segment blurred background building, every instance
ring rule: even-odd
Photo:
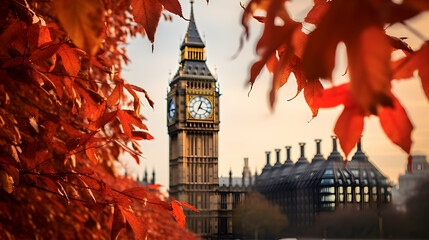
[[[398,180],[398,184],[392,189],[392,194],[393,204],[395,205],[396,209],[402,211],[406,212],[406,202],[409,197],[416,194],[416,186],[425,179],[429,177],[429,164],[425,155],[412,155],[412,172],[405,170],[404,174],[399,176]]]

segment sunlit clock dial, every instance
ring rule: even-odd
[[[205,119],[210,116],[211,113],[213,108],[212,109],[212,104],[206,97],[200,96],[196,96],[189,101],[189,111],[192,116],[197,119]]]

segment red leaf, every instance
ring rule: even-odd
[[[135,187],[133,188],[127,189],[123,191],[123,193],[129,196],[140,199],[140,200],[144,200],[147,196],[147,189],[143,187]]]
[[[199,213],[199,211],[193,206],[185,202],[183,202],[179,201],[180,205],[184,206],[190,209],[195,212]]]
[[[250,71],[250,75],[249,82],[251,85],[252,88],[257,77],[261,71],[264,66],[266,62],[264,60],[260,60],[254,63],[253,64]]]
[[[146,223],[142,221],[142,219],[137,218],[134,213],[127,209],[125,209],[121,206],[118,206],[118,207],[125,218],[129,224],[136,235],[138,239],[146,239],[148,232],[147,234],[147,230]]]
[[[179,16],[183,18],[184,18],[182,13],[182,9],[180,4],[178,0],[158,0],[164,7],[166,10]]]
[[[72,139],[68,141],[66,145],[69,150],[72,150],[83,145],[93,137],[98,131],[98,130],[88,133],[84,134],[78,137],[72,138]]]
[[[147,186],[148,188],[153,190],[157,190],[161,187],[163,186],[159,184],[151,184]]]
[[[412,77],[415,70],[418,70],[418,74],[420,77],[423,89],[426,96],[429,101],[429,69],[427,66],[429,63],[428,57],[429,55],[429,44],[427,41],[419,50],[413,53],[408,56],[393,63],[395,71],[394,78],[399,79]]]
[[[171,203],[173,214],[173,216],[183,229],[186,223],[186,217],[184,213],[180,203],[176,200],[172,201]]]
[[[347,159],[349,154],[361,137],[364,125],[364,116],[360,110],[356,107],[352,108],[345,107],[344,111],[341,114],[338,119],[334,129],[334,132],[339,139],[340,144],[343,151]]]
[[[118,83],[115,87],[110,96],[108,97],[106,101],[108,106],[110,107],[116,105],[116,104],[122,95],[123,93],[123,85],[120,83]]]
[[[133,129],[132,134],[132,138],[136,140],[153,140],[154,138],[153,136],[146,132],[140,131],[134,131]]]
[[[98,164],[99,162],[98,152],[94,146],[91,145],[93,144],[86,144],[85,147],[85,152],[87,156],[93,163],[94,164]]]
[[[304,88],[304,96],[307,104],[310,108],[312,112],[312,116],[313,118],[317,116],[319,107],[315,105],[314,99],[315,97],[321,95],[324,89],[322,85],[318,79],[314,80],[309,80]]]
[[[69,75],[69,76],[76,77],[80,69],[80,62],[79,58],[76,53],[72,48],[70,48],[68,44],[62,44],[58,50],[58,54],[59,54],[62,60],[63,65]]]
[[[150,41],[154,43],[154,38],[157,26],[161,17],[162,10],[162,6],[158,0],[131,0],[132,11],[135,21],[143,26]]]
[[[102,127],[109,122],[116,116],[117,112],[118,111],[114,111],[112,112],[108,112],[104,114],[105,115],[99,117],[96,121],[91,122],[91,123],[89,126],[90,129],[92,130],[96,130]]]
[[[139,97],[133,89],[134,89],[131,85],[127,84],[124,85],[124,86],[131,95],[133,96],[134,100],[134,107],[135,115],[140,115],[140,99]]]
[[[413,51],[409,45],[406,42],[399,38],[393,36],[387,35],[389,39],[390,45],[395,49],[393,50],[401,49],[406,54],[412,53]]]
[[[313,100],[314,102],[314,107],[327,108],[335,107],[342,104],[347,106],[352,105],[354,105],[354,100],[351,95],[349,89],[349,85],[350,84],[347,83],[327,89],[323,90],[320,95],[315,95]]]
[[[348,49],[348,53],[350,80],[350,88],[356,101],[365,112],[368,111],[371,113],[376,114],[378,105],[387,106],[392,105],[392,101],[390,97],[390,82],[392,78],[392,72],[390,66],[391,49],[389,45],[389,41],[384,31],[381,27],[370,27],[363,31],[358,42],[351,44]]]
[[[322,1],[320,2],[315,4],[311,10],[308,13],[304,20],[305,22],[317,25],[322,17],[326,12],[328,9],[330,5],[330,2]]]
[[[411,137],[411,133],[413,129],[413,125],[409,119],[405,110],[397,99],[393,95],[393,107],[384,107],[379,110],[378,114],[380,123],[382,128],[391,141],[402,148],[405,152],[410,153],[412,142]]]
[[[149,96],[146,90],[144,90],[144,89],[137,86],[130,84],[126,84],[132,87],[131,88],[139,92],[143,92],[145,94],[145,98],[146,98],[149,104],[152,108],[154,107],[154,103]]]
[[[126,220],[118,206],[115,206],[114,211],[112,226],[111,231],[111,240],[115,240],[118,239],[120,232],[126,225]]]
[[[30,56],[29,59],[30,60],[34,62],[34,61],[45,60],[53,56],[58,50],[61,45],[58,43],[54,42],[50,42],[42,45],[33,51]]]
[[[124,132],[127,136],[127,137],[132,138],[131,127],[130,129],[128,117],[122,110],[118,110],[117,114],[120,120],[122,127],[122,128]]]

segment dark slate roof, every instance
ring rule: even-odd
[[[198,32],[194,17],[193,6],[193,1],[191,1],[191,10],[190,19],[187,31],[184,39],[181,46],[181,50],[184,46],[190,46],[203,47],[205,46]]]
[[[352,161],[345,163],[342,156],[337,150],[337,146],[336,137],[333,137],[333,149],[327,160],[323,160],[323,156],[317,156],[318,161],[313,161],[309,164],[302,153],[300,159],[293,165],[284,163],[279,172],[277,168],[271,167],[265,167],[262,174],[258,177],[257,188],[259,192],[282,191],[286,189],[299,188],[333,186],[389,186],[386,177],[369,161],[367,156],[362,152],[361,143],[359,142],[357,149]],[[298,164],[300,161],[308,164]],[[300,144],[302,149],[304,146]]]
[[[215,81],[208,67],[205,62],[201,61],[195,61],[185,60],[179,67],[173,79],[175,79],[180,76],[187,75],[193,75],[193,77],[208,77],[212,80]]]

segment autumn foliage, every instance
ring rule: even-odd
[[[118,176],[116,169],[119,157],[124,154],[130,154],[138,164],[142,152],[138,140],[153,140],[144,122],[144,118],[141,114],[141,104],[154,105],[144,88],[127,83],[121,76],[122,65],[128,62],[125,52],[126,39],[139,33],[147,36],[153,42],[156,28],[163,14],[166,19],[172,18],[164,10],[182,16],[180,4],[177,0],[59,0],[55,1],[5,0],[0,5],[0,185],[0,239],[109,239],[125,238],[152,239],[193,239],[194,235],[184,228],[185,221],[182,206],[198,211],[188,204],[171,199],[160,193],[157,185],[147,188],[128,178]]]
[[[285,84],[293,72],[297,83],[297,95],[303,90],[305,99],[313,114],[313,117],[317,116],[319,108],[330,108],[343,104],[344,108],[337,121],[334,130],[340,141],[342,149],[347,157],[358,141],[364,128],[364,118],[373,115],[378,115],[381,126],[389,139],[409,154],[412,142],[411,138],[412,124],[400,102],[392,92],[392,81],[411,78],[416,70],[420,78],[425,95],[429,98],[429,79],[428,44],[425,39],[421,39],[423,43],[418,51],[413,51],[401,38],[386,35],[385,28],[396,23],[409,27],[404,21],[415,17],[429,9],[428,1],[410,0],[397,1],[385,0],[314,0],[314,4],[302,23],[295,21],[289,16],[286,0],[251,0],[244,8],[242,23],[244,27],[244,38],[249,36],[249,21],[253,18],[264,24],[264,30],[257,44],[256,49],[259,59],[251,66],[249,83],[253,85],[264,66],[272,73],[272,86],[270,94],[270,103],[272,107],[275,103],[277,90]],[[347,54],[348,66],[345,72],[349,79],[348,83],[338,85],[332,80],[338,43],[344,43]],[[392,52],[399,49],[404,52],[403,57],[397,61],[392,61]],[[327,89],[322,88],[321,79],[330,82],[333,86]],[[409,156],[409,169],[411,159]]]

